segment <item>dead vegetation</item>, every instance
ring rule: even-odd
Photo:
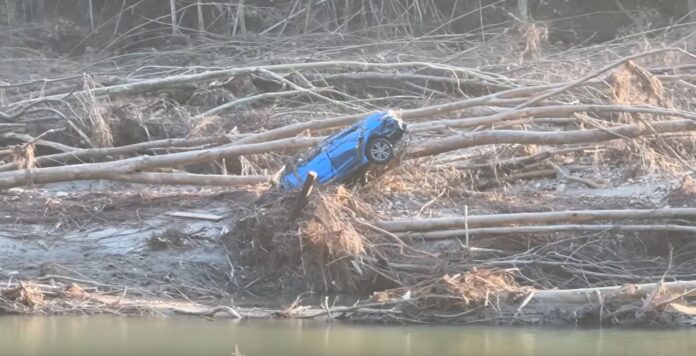
[[[0,287],[0,312],[8,314],[41,315],[100,315],[104,314],[124,317],[131,316],[174,315],[200,315],[213,317],[220,316],[230,318],[240,318],[239,314],[231,307],[220,306],[215,308],[191,302],[173,302],[165,300],[134,298],[128,297],[126,291],[122,291],[120,295],[112,295],[99,291],[93,287],[83,288],[74,283],[64,284],[56,281],[51,284],[39,284],[27,282],[11,283],[9,287]]]
[[[8,62],[31,59],[58,72],[19,73],[0,64],[9,81],[0,83],[0,175],[2,222],[19,232],[27,224],[51,225],[59,229],[78,229],[132,219],[165,196],[186,208],[191,200],[214,200],[210,195],[190,193],[190,185],[226,190],[236,186],[254,193],[228,202],[243,214],[219,223],[230,225],[222,240],[229,253],[229,280],[219,288],[193,286],[187,295],[229,297],[228,288],[241,293],[274,294],[281,288],[292,292],[355,293],[372,298],[352,306],[331,306],[324,300],[320,311],[307,311],[297,302],[280,314],[299,317],[342,316],[403,322],[516,322],[581,321],[623,325],[664,319],[665,324],[690,321],[696,247],[693,242],[696,200],[694,183],[696,114],[689,98],[694,96],[694,54],[685,50],[689,32],[677,25],[652,36],[638,35],[599,45],[570,46],[550,41],[549,27],[542,23],[503,23],[477,35],[454,33],[434,1],[419,2],[428,20],[448,24],[423,33],[416,9],[396,0],[375,12],[347,0],[344,10],[327,1],[317,8],[262,8],[264,20],[246,24],[243,5],[232,10],[231,43],[214,36],[184,36],[188,28],[172,23],[172,42],[153,51],[128,51],[138,45],[127,35],[101,47],[84,63],[74,63],[34,51],[19,51],[21,37],[13,37],[14,49],[0,54]],[[366,185],[317,187],[297,215],[298,193],[273,190],[268,181],[291,156],[372,111],[395,108],[411,128],[400,158],[384,170],[370,172]],[[113,299],[94,299],[102,290],[24,282],[0,290],[4,312],[123,311]],[[71,201],[32,192],[44,184],[100,179],[141,185],[142,193],[103,196],[86,194]],[[138,247],[152,253],[184,253],[200,245],[196,234],[172,228],[152,234]],[[363,31],[354,26],[359,18],[376,25]],[[227,275],[227,271],[200,268],[200,274]],[[143,33],[162,42],[162,30]],[[311,11],[327,14],[322,22],[308,15]],[[265,41],[246,35],[254,26]],[[174,186],[169,194],[159,193],[162,185]],[[337,31],[317,33],[322,25]],[[215,314],[208,308],[196,315]],[[278,29],[280,37],[267,36]]]
[[[646,69],[638,65],[632,61],[628,61],[611,75],[608,81],[613,90],[613,103],[619,105],[651,105],[669,107],[665,101],[664,92],[664,88],[662,82]]]
[[[308,288],[316,290],[357,292],[367,280],[353,269],[367,256],[370,249],[366,244],[360,227],[353,222],[359,217],[365,219],[374,216],[370,207],[356,200],[354,195],[341,186],[324,191],[317,192],[297,217],[293,218],[291,214],[298,200],[298,195],[272,191],[259,199],[251,210],[252,215],[240,219],[226,240],[231,251],[245,252],[243,245],[251,246],[248,256],[238,256],[248,258],[250,263],[260,269],[268,269],[272,271],[288,271]]]
[[[433,310],[437,311],[470,309],[489,305],[496,298],[503,297],[503,294],[511,294],[506,299],[514,300],[516,295],[522,295],[524,289],[519,287],[513,276],[505,271],[498,271],[475,268],[464,273],[451,276],[446,274],[440,278],[418,284],[408,288],[398,288],[374,293],[369,300],[376,302],[386,302],[399,299],[413,303],[420,313],[426,313]]]

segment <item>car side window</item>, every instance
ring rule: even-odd
[[[335,137],[335,139],[339,139],[344,137],[356,131],[357,127],[358,126],[353,126],[345,131],[339,135]]]
[[[298,159],[297,163],[305,162],[313,159],[317,157],[321,151],[321,146],[316,146]]]

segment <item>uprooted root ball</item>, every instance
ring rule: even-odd
[[[322,190],[315,190],[309,198],[307,204],[294,220],[290,217],[298,201],[298,192],[270,191],[255,202],[251,215],[239,220],[234,230],[225,241],[235,257],[257,267],[276,272],[288,272],[293,274],[293,278],[303,280],[307,287],[314,290],[333,291],[355,291],[361,288],[360,282],[368,277],[367,272],[358,267],[367,256],[368,250],[365,238],[353,222],[357,217],[370,217],[373,213],[370,208],[360,201],[344,187],[340,186]]]

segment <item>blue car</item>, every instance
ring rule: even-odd
[[[367,168],[370,164],[383,165],[391,161],[394,156],[394,145],[403,137],[406,130],[406,124],[392,112],[379,112],[370,115],[351,126],[325,139],[317,146],[286,166],[279,179],[279,186],[283,189],[293,189],[301,187],[310,171],[314,171],[317,176],[315,182],[321,185],[345,180],[358,172]]]

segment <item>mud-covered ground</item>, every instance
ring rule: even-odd
[[[292,299],[308,289],[295,285],[287,285],[273,273],[266,274],[233,260],[222,238],[235,239],[234,228],[238,219],[248,214],[254,200],[268,188],[238,189],[183,187],[155,187],[98,181],[82,181],[71,183],[56,183],[37,188],[17,188],[0,192],[0,249],[2,253],[0,276],[5,281],[29,280],[45,282],[75,283],[115,292],[127,289],[129,294],[145,297],[201,302],[206,304],[267,305],[269,300],[276,304]],[[533,183],[515,185],[506,192],[479,193],[468,197],[456,196],[445,197],[422,209],[428,198],[415,195],[407,191],[399,192],[387,187],[373,196],[382,218],[400,218],[419,210],[422,217],[461,216],[464,205],[469,206],[469,214],[547,211],[570,209],[649,208],[670,206],[670,202],[680,204],[669,195],[678,182],[645,178],[603,189],[592,189],[571,183],[561,192],[555,190],[558,184],[554,179],[538,180]],[[451,240],[434,243],[430,242],[413,246],[436,253],[458,248],[458,241]],[[207,214],[222,217],[217,221],[167,215],[176,212]],[[495,249],[482,238],[473,245]]]
[[[251,191],[223,191],[212,189],[169,189],[120,186],[104,182],[78,182],[73,184],[55,184],[36,189],[14,189],[2,193],[0,207],[3,230],[0,234],[0,245],[3,252],[0,274],[4,280],[31,280],[69,282],[103,287],[109,289],[121,289],[127,286],[133,293],[186,300],[215,300],[229,297],[244,272],[237,269],[219,240],[229,229],[229,225],[243,210],[245,204],[257,195]],[[223,220],[213,221],[175,217],[166,214],[175,211],[198,212],[218,215]]]

